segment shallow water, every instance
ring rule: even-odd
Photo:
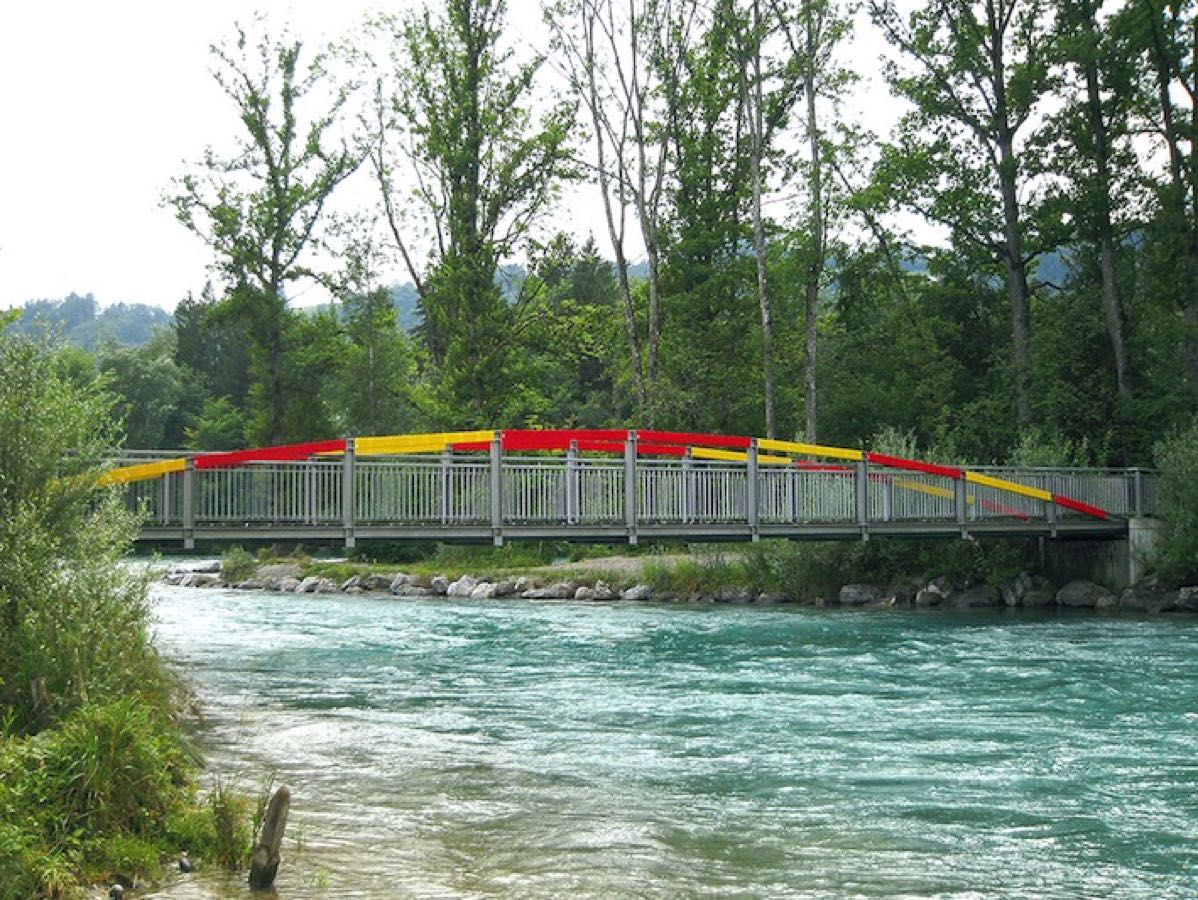
[[[1198,619],[685,606],[325,598],[156,588],[159,645],[192,678],[207,712],[200,738],[213,768],[251,788],[270,770],[293,789],[294,801],[277,889],[280,897],[682,896],[793,897],[1198,897]],[[201,872],[150,895],[177,899],[246,896],[242,880]]]

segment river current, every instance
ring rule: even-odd
[[[268,772],[291,787],[294,799],[276,892],[283,898],[334,897],[1193,897],[1198,896],[1198,619],[802,608],[322,598],[155,587],[156,641],[194,685],[206,714],[198,738],[212,770],[252,792]],[[209,871],[180,878],[149,896],[173,899],[245,897],[244,881]]]

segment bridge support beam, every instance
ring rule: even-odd
[[[345,440],[345,446],[342,464],[341,500],[342,512],[342,522],[344,530],[344,543],[346,548],[353,548],[355,544],[355,481],[356,459],[354,438],[347,436]]]
[[[195,548],[195,470],[193,457],[187,456],[182,481],[182,520],[184,549],[191,550]]]
[[[503,545],[504,541],[503,530],[503,490],[502,467],[502,432],[496,432],[491,442],[489,454],[490,494],[490,504],[492,540],[494,546],[498,547]]]
[[[629,430],[624,449],[624,497],[625,521],[628,543],[635,546],[638,542],[637,525],[637,431]]]
[[[758,448],[756,439],[751,439],[747,453],[746,510],[746,516],[752,541],[759,541],[759,503],[758,499],[759,477],[759,471]]]

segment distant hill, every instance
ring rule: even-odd
[[[66,342],[94,352],[105,341],[127,346],[139,346],[147,342],[156,330],[171,325],[172,315],[160,308],[144,304],[118,303],[101,308],[91,293],[81,296],[72,292],[67,298],[32,300],[25,303],[18,319],[9,329],[14,332],[35,335],[58,335]]]

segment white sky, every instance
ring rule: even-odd
[[[203,0],[187,3],[158,0],[6,0],[0,4],[0,309],[32,300],[92,292],[100,303],[141,302],[172,308],[189,292],[198,294],[208,277],[209,251],[159,203],[172,178],[181,175],[209,144],[218,150],[231,148],[238,129],[232,108],[211,77],[209,45],[229,37],[234,21],[249,22],[256,8],[268,13],[272,26],[286,25],[312,49],[349,31],[371,10],[401,11],[409,3],[362,0],[297,0],[251,4],[232,0]],[[582,236],[605,233],[596,200],[594,222],[579,214],[577,202],[560,214],[559,227],[570,225]],[[537,0],[511,0],[511,21],[540,24]],[[394,280],[407,280],[397,268]]]

